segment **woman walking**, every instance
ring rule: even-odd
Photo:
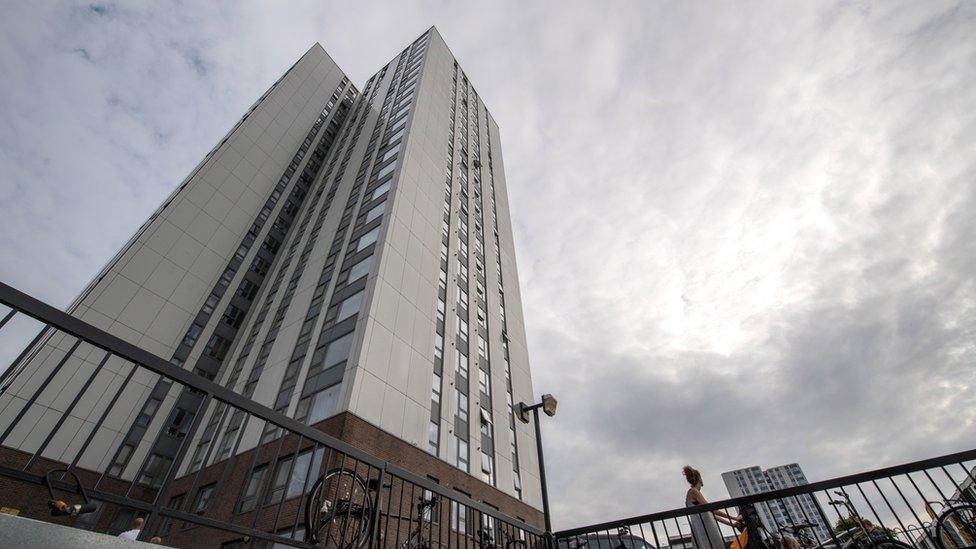
[[[718,520],[733,527],[742,519],[738,517],[732,517],[720,510],[689,515],[688,519],[691,525],[692,535],[695,549],[726,549],[726,544],[718,525]],[[690,487],[687,491],[685,505],[689,507],[707,504],[708,502],[700,491],[703,486],[701,473],[687,464],[683,469],[683,473]]]

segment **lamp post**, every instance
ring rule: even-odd
[[[547,538],[551,538],[552,530],[547,484],[541,436],[541,431],[538,412],[540,408],[550,417],[555,415],[557,400],[550,394],[544,394],[541,402],[531,405],[521,402],[516,407],[515,412],[518,419],[524,423],[529,423],[528,412],[532,412],[535,426],[537,450],[545,526]],[[551,548],[552,539],[548,539]]]

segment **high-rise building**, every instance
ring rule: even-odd
[[[318,43],[305,53],[258,101],[180,185],[68,308],[71,314],[182,367],[307,424],[316,425],[359,448],[460,489],[515,516],[537,522],[541,498],[533,430],[513,419],[512,404],[533,398],[498,126],[436,29],[431,28],[357,89]],[[169,469],[204,397],[147,372],[140,372],[111,411],[78,465],[153,487]],[[274,440],[281,434],[214,403],[208,406],[178,472],[183,475]],[[0,390],[0,425],[5,427],[72,344],[68,336],[47,337],[4,378]],[[38,400],[14,428],[5,446],[35,452],[63,404]],[[94,423],[94,402],[71,410],[72,433],[56,437],[43,451],[53,461],[72,453]],[[53,380],[53,387],[77,384],[93,372],[98,358],[72,355]],[[108,365],[113,377],[99,376],[95,390],[108,391],[125,377]]]
[[[812,496],[807,493],[793,497],[768,501],[756,504],[756,508],[763,523],[770,526],[789,527],[801,524],[812,524],[816,535],[822,542],[830,539],[829,526],[825,520],[823,510]],[[764,470],[757,466],[739,469],[723,473],[722,478],[731,497],[750,495],[808,484],[807,480],[798,464],[794,463],[770,468]]]

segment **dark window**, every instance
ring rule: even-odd
[[[223,322],[234,328],[239,328],[245,316],[245,311],[242,310],[233,305],[229,305],[222,318]]]
[[[198,491],[194,500],[194,504],[192,510],[195,513],[201,513],[205,512],[209,505],[215,490],[216,483],[201,487]]]
[[[218,335],[214,334],[210,339],[204,351],[204,354],[208,355],[219,361],[223,359],[229,349],[231,342]]]
[[[161,486],[162,482],[172,463],[172,458],[157,454],[153,454],[148,461],[145,468],[139,480],[140,484],[146,484],[153,488]]]
[[[245,512],[253,510],[256,505],[259,493],[263,484],[267,470],[267,466],[263,465],[252,471],[241,497],[238,509],[238,512]]]

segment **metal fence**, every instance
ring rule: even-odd
[[[0,332],[9,331],[18,317],[36,320],[37,335],[0,377],[0,397],[23,373],[16,369],[41,347],[59,337],[60,356],[50,368],[33,372],[29,392],[20,387],[19,398],[9,399],[0,416],[0,495],[16,501],[25,515],[110,533],[125,530],[136,517],[144,519],[140,540],[161,536],[165,545],[239,547],[386,547],[425,549],[443,547],[597,549],[704,548],[754,549],[759,541],[771,548],[919,547],[941,549],[976,546],[976,449],[786,489],[564,530],[551,535],[461,493],[357,449],[320,429],[287,417],[1,283]],[[137,378],[148,373],[201,395],[200,405],[179,436],[174,459],[146,478],[146,456],[136,475],[125,476],[105,462],[91,467],[92,453],[112,454],[121,441],[106,449],[98,431]],[[220,431],[228,422],[239,421],[232,447],[222,459],[215,436],[205,445],[200,467],[188,467],[186,458],[205,417]],[[50,427],[34,434],[34,444],[11,443],[19,426],[42,416]],[[256,444],[241,444],[248,426],[266,435]],[[73,515],[71,505],[88,499],[97,512]],[[51,518],[49,500],[65,499],[68,505]],[[715,517],[719,511],[718,534],[709,536],[704,525]],[[72,383],[62,383],[70,368]]]
[[[323,431],[276,412],[8,286],[0,282],[0,301],[9,311],[0,310],[0,331],[21,315],[40,322],[39,333],[0,378],[0,392],[6,389],[22,374],[16,369],[42,345],[60,336],[63,355],[50,370],[34,374],[29,395],[7,405],[0,426],[0,494],[16,500],[23,515],[115,534],[140,517],[144,522],[139,539],[163,538],[163,544],[186,546],[259,547],[390,547],[405,548],[460,547],[537,547],[543,542],[542,531],[467,496],[357,449]],[[92,452],[107,452],[98,434],[113,409],[138,377],[147,373],[167,379],[178,389],[188,388],[203,397],[197,410],[180,435],[175,459],[158,467],[153,478],[140,473],[128,479],[109,465],[89,466]],[[234,417],[242,425],[226,459],[211,459],[218,440],[214,437],[199,468],[187,468],[186,457],[205,417],[222,426]],[[24,418],[48,413],[45,425],[54,425],[32,445],[10,444],[11,437]],[[248,425],[274,434],[255,445],[241,445]],[[71,505],[88,497],[98,512],[71,516]],[[59,517],[50,517],[47,500],[63,498],[68,504]],[[73,439],[67,450],[51,451],[54,441],[69,434]],[[72,367],[71,384],[60,383]],[[78,421],[81,407],[87,419]],[[58,496],[48,497],[48,487]]]
[[[893,547],[955,548],[976,546],[976,493],[973,463],[976,459],[976,449],[963,452],[784,489],[565,530],[554,533],[559,548],[622,549],[714,547],[718,549],[735,548],[744,528],[747,533],[742,542],[743,549],[756,546],[755,541],[761,539],[766,547],[800,548]],[[716,516],[721,538],[704,533],[706,523]],[[733,526],[722,521],[722,514],[732,517]],[[751,536],[753,544],[746,543]]]

